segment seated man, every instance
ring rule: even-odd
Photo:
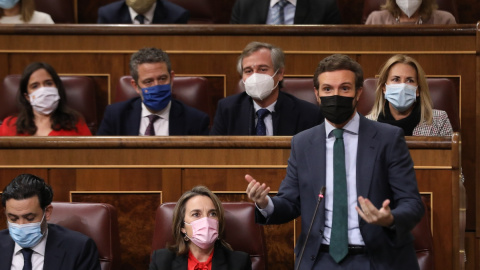
[[[210,135],[270,135],[289,136],[322,123],[324,119],[318,106],[299,99],[287,93],[279,91],[284,74],[284,54],[281,49],[270,44],[257,42],[252,42],[245,47],[239,58],[237,65],[237,70],[242,76],[246,91],[220,100],[218,104],[213,126]]]
[[[171,88],[174,76],[169,57],[167,53],[159,49],[153,48],[144,48],[133,54],[130,61],[130,70],[132,78],[131,84],[140,96],[125,101],[112,104],[106,107],[103,119],[98,130],[97,135],[142,135],[151,136],[158,135],[162,136],[187,135],[208,135],[209,118],[207,114],[196,109],[188,106],[172,98]]]
[[[337,1],[333,0],[272,0],[236,0],[232,12],[230,23],[235,24],[291,24],[341,24],[341,19]]]
[[[177,5],[164,0],[121,0],[106,5],[99,8],[98,13],[97,23],[104,24],[183,24],[187,23],[189,16],[189,12],[183,8]]]
[[[100,269],[98,250],[94,241],[81,233],[53,224],[47,224],[53,210],[51,203],[53,198],[53,192],[51,187],[45,183],[43,179],[30,174],[21,174],[11,181],[3,190],[2,201],[8,223],[8,229],[0,231],[0,269],[70,269],[83,270]]]

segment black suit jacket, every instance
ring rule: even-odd
[[[157,0],[156,6],[152,23],[155,24],[182,24],[187,23],[189,16],[189,12],[183,8],[175,4],[169,2],[165,0]],[[97,23],[106,24],[132,24],[132,19],[130,15],[128,7],[124,0],[108,4],[99,8],[98,13]]]
[[[215,247],[212,259],[212,270],[250,270],[252,269],[250,257],[247,253],[238,251],[231,251],[227,249],[220,244],[217,243]],[[188,254],[184,255],[178,256],[173,252],[167,249],[161,249],[153,252],[149,270],[188,270]]]
[[[275,111],[272,115],[273,127],[273,134],[280,136],[290,136],[319,124],[323,122],[324,118],[320,111],[320,107],[310,103],[299,99],[285,92],[279,91],[279,95],[275,107]],[[211,130],[210,135],[255,135],[255,113],[252,98],[246,94],[246,91],[223,99],[218,102],[214,123]]]
[[[70,230],[58,225],[52,224],[48,224],[48,233],[45,252],[44,265],[43,269],[54,270],[63,270],[67,269],[84,270],[101,270],[100,265],[98,251],[95,242],[88,237],[78,232]],[[12,258],[15,244],[9,234],[8,229],[0,231],[0,269],[4,270],[11,269]]]
[[[139,132],[141,117],[141,104],[142,102],[140,97],[136,97],[126,101],[115,103],[108,106],[105,111],[104,116],[96,135],[125,136],[138,136]],[[194,108],[188,106],[176,100],[172,99],[171,104],[169,120],[169,136],[186,135],[208,135],[209,118],[207,114]]]
[[[294,19],[294,24],[341,24],[341,19],[339,9],[336,0],[297,0],[297,4]],[[267,19],[270,0],[236,0],[232,12],[230,24],[265,24]]]
[[[384,200],[390,199],[391,212],[394,217],[395,230],[388,228],[367,223],[358,215],[360,231],[366,246],[372,269],[391,269],[398,270],[419,268],[415,252],[411,231],[420,220],[424,213],[424,209],[417,186],[416,178],[412,160],[401,129],[390,125],[372,121],[360,115],[356,168],[356,185],[357,195],[369,199],[377,208],[381,207]],[[297,242],[295,253],[298,259],[300,249],[304,243],[309,225],[313,217],[319,192],[322,186],[326,186],[326,138],[325,123],[298,134],[292,138],[291,151],[288,162],[287,173],[281,184],[277,195],[273,197],[274,211],[267,219],[256,209],[256,221],[263,224],[279,224],[287,222],[301,215],[301,234]],[[312,269],[314,261],[304,259],[317,256],[322,241],[325,224],[325,200],[320,203],[316,217],[308,240],[300,269]]]

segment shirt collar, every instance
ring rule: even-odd
[[[270,112],[271,113],[275,111],[275,105],[277,101],[274,102],[270,105],[265,108],[266,110],[267,108]],[[253,104],[255,112],[256,112],[261,109],[263,108],[261,107],[252,99]]]
[[[358,113],[356,111],[354,116],[343,128],[347,133],[354,134],[358,134],[359,130],[360,117]],[[337,127],[335,127],[326,120],[325,121],[325,126],[326,134],[327,138],[331,136],[331,132]]]
[[[169,120],[169,116],[171,105],[171,100],[166,107],[162,110],[156,113],[154,113],[160,117],[160,118]],[[141,103],[142,107],[141,118],[146,117],[152,114],[147,108],[143,102]]]
[[[149,23],[151,24],[153,21],[154,12],[156,7],[156,1],[149,10],[143,14],[148,22]],[[137,12],[130,7],[127,8],[129,8],[129,12],[132,19],[133,22],[135,18],[138,14]]]
[[[271,0],[270,3],[270,8],[272,7],[280,1],[281,0]],[[287,0],[287,2],[288,2],[294,6],[296,6],[297,0]]]
[[[48,235],[48,228],[44,236],[40,242],[35,246],[30,248],[31,249],[36,253],[42,255],[40,256],[45,256],[46,243]],[[15,255],[19,253],[23,248],[15,242],[14,253]]]

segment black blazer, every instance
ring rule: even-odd
[[[222,245],[217,243],[214,249],[214,253],[212,259],[212,270],[250,270],[252,269],[250,257],[247,253],[238,251],[231,251],[227,249]],[[168,249],[160,249],[153,252],[149,270],[188,270],[188,254],[184,255],[178,256],[173,252]]]
[[[313,104],[297,98],[285,92],[279,91],[279,95],[275,107],[275,111],[272,115],[273,127],[273,134],[280,136],[289,136],[294,135],[299,132],[317,125],[323,122],[324,118],[319,107]],[[252,98],[246,94],[246,91],[223,99],[218,102],[216,113],[210,135],[255,135],[255,115]]]
[[[125,136],[138,136],[139,132],[141,117],[141,104],[142,102],[140,97],[136,97],[126,101],[115,103],[107,106],[105,111],[104,116],[96,135]],[[172,99],[169,120],[169,136],[188,135],[208,135],[209,118],[207,114],[194,108],[188,106],[176,100]]]
[[[189,16],[189,12],[183,8],[175,4],[169,2],[165,0],[157,0],[156,7],[154,12],[154,16],[152,22],[154,24],[183,24],[187,23]],[[108,4],[99,8],[98,13],[97,23],[104,24],[132,24],[132,19],[130,15],[128,7],[124,0]]]
[[[338,6],[336,0],[297,0],[297,4],[294,17],[294,24],[341,24],[341,18]],[[265,24],[267,19],[270,0],[236,0],[232,12],[230,24]]]
[[[98,251],[95,242],[88,237],[78,232],[70,230],[58,225],[52,224],[48,224],[48,233],[45,251],[44,265],[43,269],[54,270],[74,269],[79,270],[101,270],[100,265]],[[15,243],[10,236],[8,229],[0,231],[0,269],[11,269],[12,259]]]

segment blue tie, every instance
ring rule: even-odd
[[[145,16],[141,14],[138,14],[135,18],[135,20],[139,21],[140,24],[144,24]]]
[[[33,269],[32,264],[31,258],[32,256],[33,250],[29,248],[25,248],[21,250],[22,255],[23,253],[24,261],[24,265],[23,270],[31,270]]]
[[[335,129],[332,131],[336,139],[334,143],[333,154],[334,189],[333,192],[333,211],[331,235],[329,252],[333,259],[338,263],[348,254],[348,210],[347,187],[345,160],[345,153],[343,135],[344,129]]]
[[[272,14],[272,24],[277,25],[281,25],[285,24],[284,8],[288,3],[288,1],[286,0],[280,0],[274,7]]]
[[[258,119],[256,129],[256,135],[261,136],[266,136],[266,126],[264,120],[264,118],[271,112],[267,109],[260,109],[256,112]]]

